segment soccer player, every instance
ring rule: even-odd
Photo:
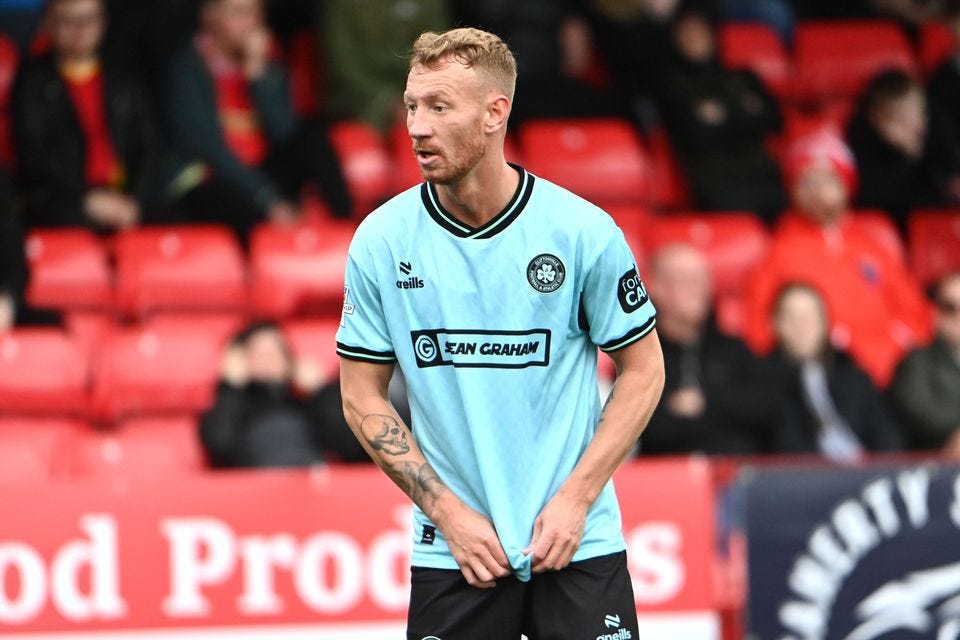
[[[612,473],[634,446],[662,391],[663,359],[654,329],[655,314],[623,235],[607,215],[584,200],[504,160],[503,146],[516,78],[516,59],[496,35],[473,29],[455,29],[441,34],[425,33],[415,42],[404,96],[408,130],[426,183],[400,194],[363,220],[349,249],[342,323],[337,337],[344,409],[348,423],[374,460],[415,503],[412,584],[407,640],[471,640],[510,639],[637,638],[636,614]],[[403,423],[387,399],[388,381],[397,362],[407,379],[413,429]],[[612,355],[619,371],[614,391],[601,413],[597,387],[597,346]]]

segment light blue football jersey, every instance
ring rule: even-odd
[[[518,167],[519,188],[504,210],[481,228],[469,228],[443,209],[433,185],[426,183],[403,192],[369,215],[360,225],[349,249],[343,314],[336,347],[341,357],[380,363],[398,362],[407,381],[414,437],[438,476],[468,505],[491,519],[517,577],[529,580],[531,559],[521,552],[530,544],[535,518],[571,472],[593,436],[601,411],[597,379],[597,347],[612,352],[644,338],[655,326],[655,313],[622,232],[605,212],[565,190]],[[611,481],[589,510],[583,539],[574,561],[615,553],[625,548],[617,499]],[[457,569],[441,533],[419,509],[415,509],[413,566]]]

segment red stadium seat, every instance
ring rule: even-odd
[[[77,341],[61,330],[50,328],[22,328],[0,336],[0,413],[29,413],[46,414],[81,413],[87,409],[89,368],[84,348]]]
[[[749,275],[766,253],[770,240],[768,232],[760,221],[750,213],[730,212],[726,213],[692,214],[676,214],[658,218],[651,224],[650,231],[645,238],[648,250],[651,255],[663,246],[674,243],[686,243],[695,246],[705,254],[711,264],[714,288],[718,297],[737,294],[741,292]]]
[[[116,235],[114,248],[117,262],[117,304],[121,311],[133,315],[140,315],[159,310],[186,310],[241,309],[246,303],[246,279],[242,252],[232,232],[220,226],[173,226],[169,227],[143,227]]]
[[[140,327],[117,330],[105,340],[94,362],[93,408],[98,417],[110,420],[137,414],[168,414],[203,410],[209,405],[217,379],[226,339],[224,326],[211,327],[188,316],[179,321],[169,318]]]
[[[932,284],[948,273],[960,267],[960,209],[952,210],[913,211],[908,224],[908,233],[911,270],[917,279],[924,285]]]
[[[259,315],[277,318],[306,313],[318,313],[329,318],[338,318],[342,307],[344,273],[348,247],[355,229],[353,225],[341,223],[329,223],[323,226],[309,225],[293,227],[260,226],[252,232],[250,265],[252,282],[251,304],[254,312]]]
[[[391,188],[391,175],[392,169],[389,155],[378,133],[369,125],[359,122],[342,122],[333,126],[330,131],[331,140],[338,154],[349,189],[356,202],[356,208],[363,215],[388,196]]]
[[[646,194],[647,179],[650,168],[646,153],[638,137],[630,124],[623,120],[552,120],[530,121],[520,126],[519,137],[521,150],[530,171],[562,186],[602,206],[620,202],[639,203]]]
[[[290,344],[295,358],[308,360],[318,367],[322,379],[326,384],[335,380],[339,377],[339,358],[336,353],[336,333],[340,323],[334,319],[291,320],[283,325],[283,332]]]
[[[650,132],[647,137],[647,143],[651,161],[648,186],[648,200],[653,206],[665,209],[676,209],[690,206],[690,196],[683,172],[678,163],[665,129],[660,128]]]
[[[205,469],[205,458],[197,431],[196,419],[191,416],[174,416],[131,419],[108,431],[87,431],[78,438],[67,465],[70,473],[76,479],[98,479],[103,478],[136,480],[140,479],[163,480],[172,476],[198,473]]]
[[[78,435],[90,430],[89,425],[71,419],[57,418],[9,418],[0,418],[0,486],[38,487],[48,483],[54,478],[62,476],[68,471],[64,455],[69,451]]]
[[[879,72],[889,68],[898,68],[914,74],[917,66],[908,40],[903,32],[895,23],[879,20],[801,22],[796,29],[795,42],[795,57],[800,91],[804,99],[822,101],[855,96],[870,78]]]
[[[952,31],[946,24],[939,22],[928,22],[921,26],[919,34],[919,49],[918,56],[921,68],[927,74],[931,74],[945,61],[950,57],[956,46]]]
[[[25,250],[30,272],[27,300],[37,307],[104,309],[111,304],[111,277],[106,248],[94,234],[84,229],[45,229],[32,231],[27,237]]]
[[[895,260],[902,265],[906,265],[906,250],[896,226],[890,217],[882,211],[864,210],[854,211],[852,218],[852,225],[862,234],[871,238]]]
[[[771,92],[779,96],[789,95],[793,80],[793,68],[784,44],[775,30],[761,23],[742,23],[734,22],[721,25],[719,32],[720,54],[725,66],[732,69],[748,69],[757,75]]]

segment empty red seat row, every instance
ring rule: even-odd
[[[95,349],[88,349],[75,337],[58,329],[22,329],[0,336],[0,414],[67,414],[109,421],[136,415],[165,415],[204,410],[212,401],[225,346],[244,321],[241,316],[164,316],[160,315],[141,326],[109,329]],[[328,382],[336,379],[338,364],[335,348],[335,334],[339,323],[334,320],[300,320],[283,326],[295,356],[314,361],[323,380]]]
[[[851,98],[856,95],[873,75],[888,68],[900,69],[916,74],[922,67],[927,73],[945,58],[952,46],[952,39],[941,25],[929,25],[922,28],[919,51],[917,55],[903,31],[895,22],[882,20],[803,21],[797,25],[792,57],[775,31],[765,25],[749,23],[729,23],[722,26],[720,32],[720,52],[725,64],[734,68],[748,68],[755,72],[776,95],[808,101],[826,101]]]
[[[90,424],[80,420],[61,418],[0,417],[0,486],[26,486],[53,480],[68,480],[139,479],[164,480],[174,474],[197,473],[205,468],[204,455],[197,432],[196,419],[188,415],[130,419],[109,430],[94,430]]]

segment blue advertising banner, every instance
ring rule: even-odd
[[[747,620],[748,638],[760,640],[960,640],[960,466],[931,463],[899,467],[871,467],[855,469],[817,468],[766,470],[748,469],[737,482],[745,510],[748,547],[749,598]]]

